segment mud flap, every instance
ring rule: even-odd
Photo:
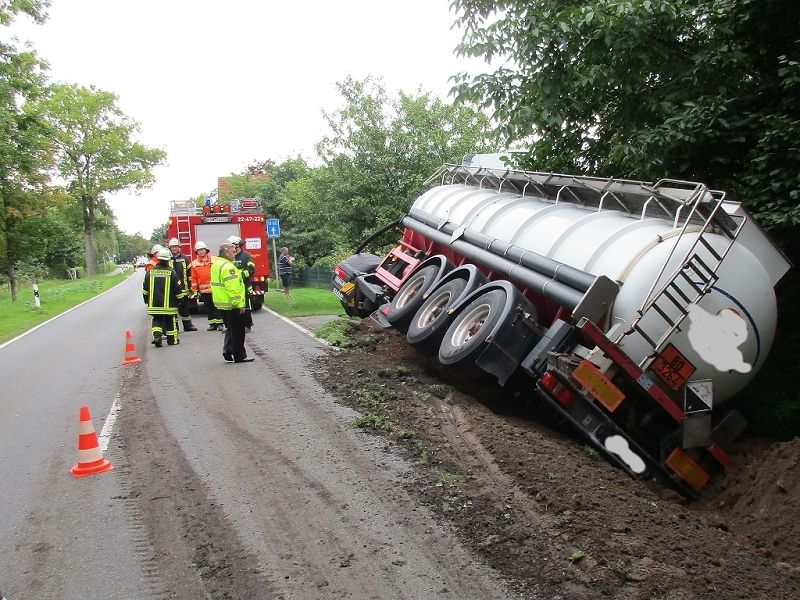
[[[369,319],[375,324],[382,330],[392,329],[392,325],[387,321],[384,311],[388,311],[390,305],[389,303],[385,303],[376,310],[370,314]]]

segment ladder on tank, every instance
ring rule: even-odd
[[[734,229],[729,228],[723,219],[715,219],[725,199],[725,193],[712,194],[703,184],[698,184],[676,213],[674,223],[678,226],[681,209],[691,204],[690,210],[669,254],[665,260],[633,322],[614,341],[619,343],[628,336],[639,335],[653,350],[639,362],[639,368],[646,368],[673,333],[677,330],[688,315],[690,306],[699,303],[712,288],[718,279],[717,271],[742,230],[745,220],[741,221]],[[698,232],[697,236],[680,261],[678,267],[657,290],[655,289],[680,242],[692,222],[698,222],[698,216],[702,221]],[[728,237],[728,243],[721,252],[716,250],[705,236],[711,229],[713,224]],[[642,324],[644,317],[655,312],[660,318],[646,328]],[[668,183],[681,183],[670,180],[661,180],[653,186],[653,194],[658,195],[658,188]]]

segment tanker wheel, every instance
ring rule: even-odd
[[[409,278],[392,300],[386,318],[393,327],[402,333],[406,332],[413,317],[423,302],[423,295],[431,286],[439,270],[438,265],[430,265],[418,271]]]
[[[444,365],[459,367],[471,366],[488,344],[486,337],[502,317],[502,311],[508,299],[505,291],[500,289],[494,289],[480,296],[471,302],[456,318],[446,332],[440,346],[439,353],[439,361]]]
[[[459,278],[448,282],[432,291],[430,295],[423,303],[410,322],[407,333],[407,341],[417,350],[427,355],[434,355],[438,352],[440,344],[448,327],[454,318],[446,312],[461,295],[468,283],[466,279]]]

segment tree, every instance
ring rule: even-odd
[[[492,109],[506,139],[530,141],[528,165],[540,170],[571,171],[651,180],[666,176],[702,181],[733,192],[749,204],[762,223],[770,227],[800,225],[800,153],[796,144],[800,133],[800,4],[792,0],[761,2],[754,0],[580,0],[452,0],[451,6],[459,15],[456,23],[467,31],[458,53],[503,63],[498,69],[479,75],[460,74],[455,78],[457,95]]]
[[[445,162],[460,162],[465,153],[487,150],[493,146],[488,117],[464,105],[450,105],[426,92],[419,91],[414,95],[399,93],[398,98],[390,98],[381,81],[371,78],[360,81],[349,78],[337,84],[345,105],[337,111],[323,113],[332,132],[317,144],[317,151],[324,164],[306,185],[309,195],[302,198],[296,197],[290,206],[297,216],[321,225],[338,240],[346,240],[351,245],[358,239],[404,214],[413,200],[422,190],[424,180]]]
[[[152,169],[163,162],[166,157],[164,150],[147,147],[133,139],[140,127],[116,106],[117,98],[115,94],[96,89],[66,84],[51,85],[49,96],[41,103],[42,113],[48,124],[53,140],[59,175],[66,180],[69,193],[79,201],[82,210],[84,245],[87,275],[92,276],[95,272],[95,254],[93,231],[100,212],[109,212],[103,198],[104,194],[130,188],[138,190],[151,185],[154,181]]]
[[[48,161],[47,144],[39,128],[36,116],[28,110],[28,102],[38,97],[44,86],[44,65],[33,51],[18,52],[11,44],[0,43],[0,269],[9,278],[12,301],[17,300],[16,266],[21,257],[15,238],[16,226],[25,219],[42,213],[46,205],[43,198],[38,195],[47,181],[42,172]],[[25,13],[38,22],[44,21],[47,2],[34,0],[21,1],[16,0],[0,5],[0,25],[9,25],[19,13]]]
[[[152,248],[152,245],[159,244],[163,244],[167,241],[167,237],[168,225],[164,223],[153,230],[149,238],[151,245],[148,251]]]

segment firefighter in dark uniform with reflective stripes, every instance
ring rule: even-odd
[[[255,273],[255,265],[252,257],[244,248],[243,240],[237,236],[230,236],[227,241],[236,247],[237,253],[234,260],[237,266],[241,271],[246,291],[246,310],[244,314],[244,319],[246,332],[250,332],[253,325],[252,314],[251,298],[253,290],[252,285],[252,278]]]
[[[166,337],[168,345],[174,345],[179,344],[177,318],[179,300],[185,297],[187,293],[174,269],[170,265],[172,254],[168,249],[163,248],[155,255],[158,260],[157,264],[145,273],[143,285],[143,296],[148,312],[152,319],[152,343],[157,347],[162,347],[162,337]]]
[[[190,281],[191,261],[181,252],[180,243],[177,238],[171,238],[168,243],[173,263],[173,268],[181,281],[183,290],[190,291]],[[189,311],[188,295],[179,300],[178,311],[183,325],[184,331],[195,331],[198,329],[193,325]]]

